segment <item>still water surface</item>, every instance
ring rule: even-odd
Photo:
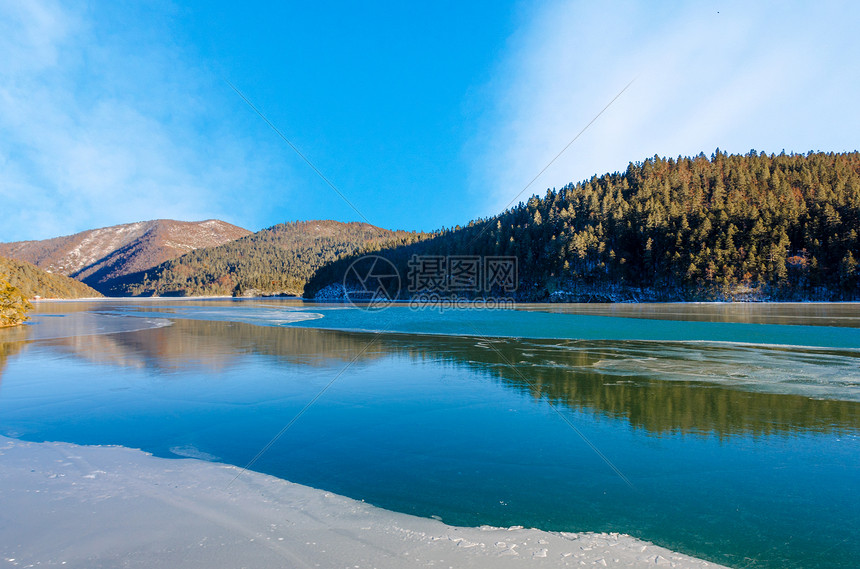
[[[341,306],[259,301],[42,303],[28,328],[0,332],[0,434],[26,439],[134,446],[164,457],[193,457],[245,466],[317,395],[315,403],[253,464],[252,469],[416,515],[437,516],[454,525],[519,525],[566,531],[618,531],[734,567],[857,567],[860,561],[860,391],[860,307],[856,305],[778,305],[530,306],[528,311],[481,311],[417,312],[401,306],[375,313]]]

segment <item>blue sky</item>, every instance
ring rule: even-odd
[[[422,5],[398,2],[77,2],[0,0],[0,241],[46,238],[103,226],[157,218],[192,220],[219,218],[253,230],[296,219],[362,220],[360,216],[303,162],[229,86],[232,82],[340,190],[368,221],[382,227],[431,230],[498,213],[512,202],[655,155],[709,154],[717,147],[732,152],[762,151],[856,150],[860,119],[856,103],[860,89],[860,43],[854,30],[860,11],[856,3],[742,2],[430,2]],[[632,79],[632,84],[551,167],[518,197],[531,179]]]

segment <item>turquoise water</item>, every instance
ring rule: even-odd
[[[374,311],[339,305],[268,305],[258,302],[238,309],[238,305],[194,306],[179,304],[150,308],[144,314],[199,319],[221,319],[266,325],[286,325],[343,330],[421,334],[597,340],[636,340],[666,342],[718,342],[860,349],[860,315],[854,305],[845,305],[852,317],[843,317],[842,325],[854,323],[856,327],[733,322],[685,321],[522,310],[495,310],[465,309],[441,311],[411,309],[405,305],[392,306],[384,310]],[[672,305],[684,307],[687,312],[695,312],[697,305]],[[120,313],[141,314],[133,310],[125,310]]]
[[[250,468],[408,513],[438,517],[455,525],[525,525],[550,530],[623,532],[684,552],[735,567],[857,567],[860,554],[855,532],[860,525],[860,320],[856,306],[828,307],[824,316],[810,314],[810,306],[796,308],[795,322],[837,323],[841,326],[784,325],[786,314],[719,315],[739,322],[682,320],[678,315],[702,313],[695,305],[671,305],[675,321],[638,312],[614,316],[513,311],[414,312],[399,306],[376,314],[337,306],[268,301],[41,304],[32,327],[0,334],[0,434],[27,439],[131,446],[172,458],[188,456],[245,466],[311,401],[318,397]]]

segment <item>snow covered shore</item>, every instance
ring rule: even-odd
[[[30,443],[0,436],[0,563],[9,567],[147,567],[220,568],[347,567],[351,568],[438,567],[508,568],[523,567],[720,567],[621,534],[555,533],[523,528],[453,527],[438,521],[387,511],[365,503],[253,472],[242,472],[233,466],[190,459],[161,459],[136,450],[119,447],[94,447],[60,443]]]

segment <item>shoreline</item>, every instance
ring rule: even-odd
[[[833,305],[860,304],[860,300],[757,300],[753,301],[733,300],[674,300],[658,301],[652,300],[601,302],[576,302],[537,300],[514,300],[514,309],[519,306],[545,306],[550,307],[574,304],[583,305],[724,305],[732,306],[749,305]],[[343,304],[349,306],[357,305],[345,299],[326,299],[306,298],[299,296],[284,296],[278,295],[243,297],[236,297],[228,295],[202,295],[200,296],[112,296],[69,298],[47,298],[43,297],[29,299],[31,303],[54,302],[129,301],[178,301],[223,300],[239,301],[246,300],[290,300],[322,305],[335,304]],[[391,306],[408,306],[412,300],[390,300]]]
[[[437,520],[384,510],[366,503],[229,465],[192,459],[161,459],[139,450],[115,446],[86,446],[54,442],[34,443],[0,436],[0,527],[4,527],[0,558],[10,566],[105,567],[204,567],[216,569],[246,567],[412,567],[426,566],[487,568],[542,567],[673,567],[684,569],[722,566],[678,553],[623,534],[567,533],[520,528],[454,527]]]

